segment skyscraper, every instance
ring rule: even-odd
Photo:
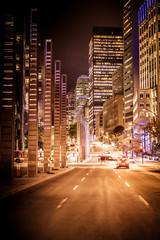
[[[66,167],[66,129],[67,125],[66,121],[67,103],[67,75],[65,74],[61,74],[61,62],[60,60],[56,60],[54,64],[54,166],[55,170],[60,168],[60,160],[61,162],[61,167]]]
[[[1,59],[1,75],[2,77],[0,83],[0,180],[5,183],[11,183],[13,176],[13,164],[14,150],[15,122],[14,123],[15,117],[15,20],[13,14],[7,14],[4,18],[3,27],[1,30],[3,29],[3,39],[1,47]]]
[[[133,119],[135,124],[134,127],[134,132],[135,136],[139,136],[142,145],[144,150],[148,152],[152,151],[152,154],[155,154],[157,149],[156,142],[156,138],[152,136],[149,131],[145,131],[144,129],[140,129],[138,126],[144,126],[154,118],[157,118],[160,112],[160,82],[159,73],[160,69],[159,65],[160,61],[160,55],[159,51],[160,41],[159,35],[160,29],[160,8],[159,1],[152,1],[146,0],[139,9],[138,14],[139,38],[139,88],[136,92],[134,98],[134,112]]]
[[[50,39],[46,39],[45,42],[45,89],[44,108],[44,112],[45,110],[44,117],[44,143],[43,147],[44,153],[44,171],[47,172],[50,170],[48,166],[48,159],[51,155],[51,138],[52,120],[52,108],[51,104],[52,88],[52,40]]]
[[[82,75],[78,77],[76,84],[75,92],[76,94],[76,110],[77,112],[82,110],[83,108],[89,100],[89,77],[84,75]]]
[[[54,167],[55,169],[59,169],[60,167],[60,152],[61,136],[60,132],[61,122],[61,62],[60,60],[56,60],[54,64]]]
[[[133,98],[134,94],[138,88],[139,72],[139,54],[138,33],[138,16],[137,12],[138,10],[137,5],[137,1],[135,0],[126,0],[123,9],[123,27],[124,49],[124,55],[123,62],[124,70],[123,68],[124,88],[124,124],[125,130],[130,130],[130,125],[133,121]]]
[[[89,88],[89,96],[90,94],[89,103],[89,121],[90,135],[94,137],[95,131],[95,126],[96,114],[103,110],[103,104],[106,100],[112,96],[112,74],[123,62],[123,34],[121,28],[99,27],[94,27],[92,36],[90,41],[89,48],[89,81],[90,79]]]
[[[37,175],[38,165],[37,166],[38,160],[38,109],[38,68],[37,64],[38,58],[38,50],[37,52],[38,44],[38,21],[37,17],[38,13],[37,14],[37,9],[31,9],[30,22],[30,47],[29,60],[30,58],[29,65],[29,104],[28,125],[28,176],[30,177],[34,177]]]
[[[67,76],[66,74],[62,74],[61,79],[61,167],[66,167],[66,138],[67,132],[66,128],[67,124],[66,120],[67,110]]]
[[[139,77],[140,75],[139,82],[139,88],[142,89],[150,89],[152,90],[152,94],[150,97],[150,99],[152,95],[152,99],[153,105],[151,111],[155,114],[159,114],[160,112],[160,96],[159,92],[160,86],[159,72],[160,70],[159,65],[160,59],[159,48],[160,38],[159,40],[160,24],[160,6],[158,6],[157,0],[151,1],[146,0],[142,5],[139,10],[138,13],[139,35],[139,44],[140,42],[139,49],[139,54],[140,68]],[[146,105],[144,105],[144,108],[146,108]]]

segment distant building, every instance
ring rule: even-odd
[[[97,115],[96,113],[96,118],[95,133],[96,137],[98,140],[102,140],[103,138],[104,133],[103,135],[104,131],[103,130],[103,111],[99,112]]]
[[[123,94],[124,92],[124,88],[123,90],[124,85],[123,78],[123,66],[124,65],[120,66],[117,70],[113,72],[112,77],[112,85],[113,83],[112,89],[113,95],[119,94]]]
[[[111,132],[119,125],[123,126],[124,124],[123,114],[124,106],[123,84],[123,66],[120,66],[112,75],[112,79],[113,87],[112,85],[113,90],[113,94],[111,98],[107,100],[106,101],[103,105],[103,127],[104,135],[106,135],[110,132]]]
[[[122,29],[120,28],[98,27],[94,27],[93,30],[91,39],[89,45],[89,82],[90,80],[89,87],[89,96],[90,94],[89,103],[89,123],[90,135],[94,137],[95,132],[95,128],[96,114],[102,111],[103,107],[103,103],[112,96],[112,74],[118,67],[122,65],[123,59],[123,36]]]
[[[114,96],[106,101],[103,105],[103,123],[104,135],[108,133],[113,131],[115,127],[119,126],[117,125],[122,125],[122,127],[124,123],[123,120],[123,108],[124,106],[123,95],[114,95]]]
[[[78,77],[76,84],[75,92],[76,96],[76,112],[80,112],[89,100],[89,77],[85,75],[80,75],[82,76]]]
[[[67,105],[67,124],[69,130],[70,126],[70,125],[76,122],[76,117],[75,102],[76,102],[75,91],[74,89],[71,89],[69,93],[68,91],[67,100],[68,104]]]

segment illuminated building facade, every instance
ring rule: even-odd
[[[76,100],[75,91],[74,89],[71,89],[69,93],[68,91],[67,100],[67,125],[69,130],[70,126],[70,125],[76,122],[76,115],[75,104]]]
[[[159,71],[160,55],[159,51],[160,47],[160,1],[152,0],[146,0],[140,8],[138,13],[139,35],[139,53],[140,69],[139,88],[142,89],[152,89],[152,94],[150,95],[152,99],[153,104],[152,108],[152,112],[158,115],[160,106],[159,107],[160,101],[160,84]]]
[[[37,52],[38,46],[38,29],[37,18],[38,12],[37,14],[37,9],[31,9],[30,22],[30,36],[29,57],[29,101],[28,122],[28,175],[29,177],[33,177],[37,176],[38,164],[37,166],[38,160],[38,50]]]
[[[1,103],[0,112],[1,117],[0,124],[1,128],[0,135],[0,141],[2,161],[6,161],[0,165],[7,169],[3,169],[6,177],[8,176],[8,180],[10,181],[12,177],[14,150],[22,149],[22,125],[23,121],[22,114],[23,105],[22,101],[24,68],[23,69],[24,59],[24,44],[24,29],[23,20],[19,22],[16,16],[14,9],[8,7],[1,16],[0,27],[0,33],[1,37],[0,42],[0,89]],[[3,174],[4,173],[0,174],[3,179]]]
[[[79,77],[78,78],[76,84],[75,92],[76,94],[76,109],[77,113],[78,111],[80,112],[89,100],[89,77],[84,75],[83,75]]]
[[[60,167],[60,144],[61,140],[60,135],[61,114],[60,115],[61,109],[61,96],[60,98],[61,90],[61,62],[60,60],[56,60],[54,66],[54,167],[55,169],[59,169]]]
[[[136,93],[134,97],[134,113],[133,117],[134,123],[134,135],[141,136],[141,144],[146,152],[149,152],[154,150],[153,144],[155,141],[149,133],[145,133],[143,129],[139,129],[138,126],[146,125],[147,122],[151,122],[152,119],[159,115],[160,109],[160,82],[159,73],[160,55],[159,51],[160,47],[160,1],[156,0],[146,0],[141,6],[138,11],[139,40],[139,89]]]
[[[66,166],[66,143],[67,131],[66,127],[67,125],[66,119],[67,111],[67,76],[66,74],[62,74],[61,77],[61,167],[65,168]]]
[[[122,65],[123,61],[123,39],[122,28],[97,27],[93,27],[93,34],[90,41],[89,46],[89,97],[90,95],[89,102],[89,123],[90,135],[94,137],[95,133],[95,128],[96,114],[102,111],[103,107],[103,103],[112,96],[112,74],[118,67]]]
[[[59,169],[61,165],[61,167],[66,167],[66,128],[67,124],[66,122],[67,102],[67,75],[65,74],[61,74],[61,62],[60,60],[56,60],[54,64],[54,169]],[[60,163],[61,160],[61,164]]]
[[[45,42],[45,84],[45,88],[44,107],[44,143],[43,147],[44,153],[44,170],[45,172],[49,172],[50,171],[50,167],[48,167],[48,159],[51,155],[51,139],[52,121],[52,108],[51,104],[52,88],[52,40],[50,39],[46,39]]]
[[[138,10],[136,6],[138,1],[134,0],[126,0],[123,9],[123,29],[124,49],[123,68],[124,80],[124,127],[126,131],[130,131],[130,124],[132,124],[133,120],[133,100],[134,94],[137,90],[139,86],[138,87],[139,75],[139,59],[138,28],[138,16],[137,12]]]
[[[1,182],[7,183],[11,183],[13,176],[13,161],[15,128],[15,121],[14,123],[15,117],[15,61],[15,44],[14,46],[15,40],[15,22],[14,18],[12,14],[7,14],[4,19],[3,32],[2,37],[3,35],[3,40],[1,44],[2,57],[1,62],[1,75],[2,77],[0,83],[0,141],[0,178]]]

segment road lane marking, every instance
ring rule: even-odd
[[[86,175],[89,175],[89,173],[86,173]]]
[[[67,198],[64,199],[58,204],[57,209],[61,208],[64,203],[69,199]]]
[[[125,184],[127,187],[131,187],[130,186],[126,181]]]
[[[82,183],[85,179],[85,177],[81,179]]]
[[[118,176],[121,180],[121,176],[119,175]]]
[[[78,185],[76,185],[73,189],[73,191],[77,189],[78,187]]]
[[[137,196],[139,196],[139,200],[145,204],[147,206],[151,205],[140,195]]]

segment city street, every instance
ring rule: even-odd
[[[159,239],[160,233],[160,177],[157,173],[151,172],[146,169],[133,164],[129,170],[125,169],[116,169],[113,164],[109,165],[104,166],[80,167],[76,167],[72,170],[64,174],[48,180],[2,200],[0,204],[1,212],[1,234],[3,240],[13,239],[20,240],[30,239],[65,240],[96,240],[107,239],[112,240],[116,239],[131,240],[146,239],[150,240]]]

